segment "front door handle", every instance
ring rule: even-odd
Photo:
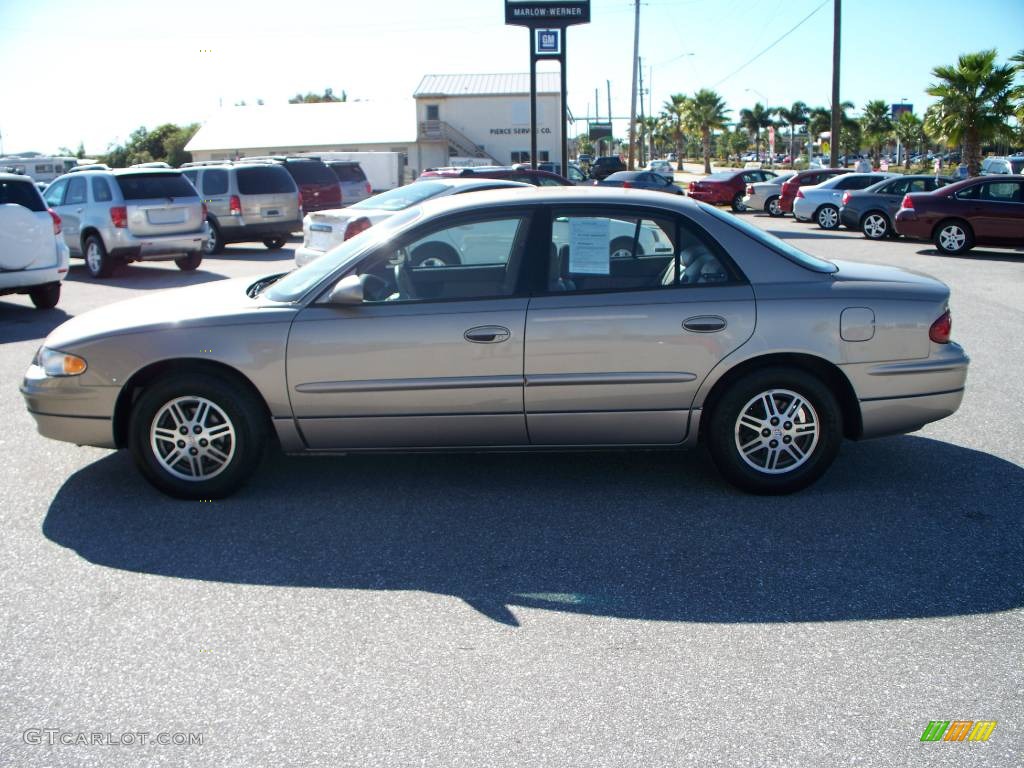
[[[720,316],[708,315],[690,317],[682,323],[683,328],[693,332],[702,333],[708,333],[723,330],[727,325],[726,320]]]
[[[494,325],[474,327],[465,332],[464,337],[466,340],[474,343],[497,343],[505,341],[509,339],[511,334],[510,330],[505,327]]]

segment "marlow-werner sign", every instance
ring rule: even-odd
[[[577,0],[561,2],[514,2],[506,0],[505,6],[506,14],[506,24],[512,25],[533,26],[561,27],[590,22],[590,0]]]

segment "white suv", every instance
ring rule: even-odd
[[[41,309],[51,309],[59,302],[61,282],[67,274],[69,261],[69,249],[61,237],[61,220],[53,211],[48,209],[31,177],[0,172],[0,295],[15,293],[27,293],[35,306]]]

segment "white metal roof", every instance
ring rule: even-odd
[[[412,99],[388,102],[364,101],[277,105],[261,105],[224,108],[210,117],[186,145],[186,151],[239,150],[251,148],[300,147],[327,147],[339,145],[378,144],[407,144],[416,142],[416,106]]]
[[[505,74],[429,74],[424,76],[414,93],[414,97],[471,95],[476,96],[509,95],[530,94],[529,73],[507,73]],[[560,78],[558,72],[537,72],[537,93],[560,93]]]

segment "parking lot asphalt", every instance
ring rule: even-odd
[[[38,435],[16,389],[32,355],[50,328],[93,307],[175,285],[267,272],[289,265],[294,242],[280,252],[235,245],[188,275],[167,264],[132,265],[110,281],[91,281],[76,261],[57,311],[35,312],[25,296],[0,298],[0,510],[0,766],[704,766],[1018,766],[1024,749],[1024,337],[1024,251],[978,249],[965,257],[940,257],[928,243],[866,241],[856,232],[827,233],[809,225],[747,213],[750,220],[818,256],[897,265],[936,276],[951,285],[954,334],[974,360],[961,411],[912,435],[845,445],[833,468],[813,488],[784,499],[746,496],[724,485],[703,452],[272,458],[240,494],[216,503],[179,502],[158,494],[137,475],[128,455],[45,440]],[[921,743],[920,736],[930,720],[998,720],[987,743]],[[202,744],[155,746],[158,734],[201,734]]]

